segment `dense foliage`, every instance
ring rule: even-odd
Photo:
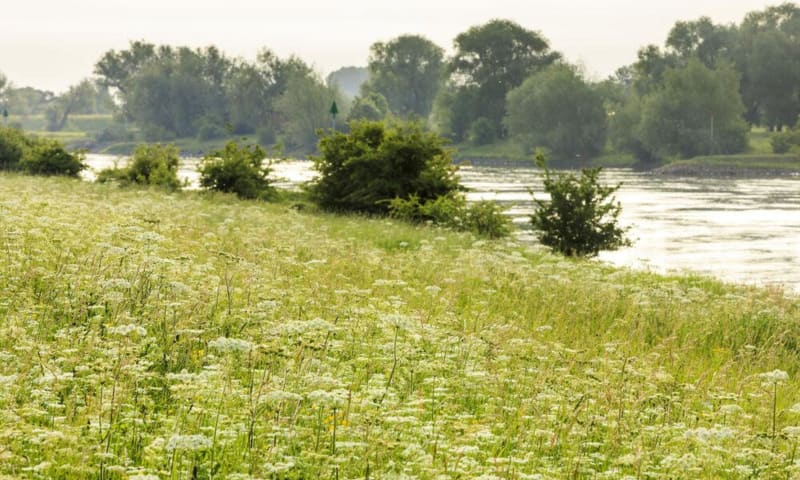
[[[315,202],[325,209],[340,211],[351,211],[375,213],[388,213],[390,201],[395,198],[406,199],[415,194],[421,202],[432,200],[457,190],[458,186],[449,151],[444,148],[444,140],[434,133],[425,130],[417,123],[399,123],[388,125],[381,122],[363,122],[350,123],[350,133],[337,132],[322,138],[319,143],[320,156],[314,159],[319,176],[310,186],[310,193]]]
[[[61,143],[54,140],[44,139],[26,135],[18,129],[5,127],[0,127],[0,170],[20,170],[30,174],[49,175],[61,175],[75,177],[86,168],[82,152],[68,152]]]
[[[254,62],[230,59],[214,47],[195,49],[186,47],[158,46],[143,42],[132,42],[127,50],[106,52],[96,65],[95,70],[102,82],[116,93],[120,102],[121,115],[137,124],[149,141],[198,136],[202,140],[226,135],[230,129],[236,135],[270,131],[285,134],[285,144],[301,148],[312,148],[316,141],[315,131],[327,123],[327,108],[338,95],[335,89],[327,87],[314,71],[299,58],[280,59],[268,50],[261,50]],[[275,135],[258,134],[262,137],[276,139]]]
[[[200,180],[200,186],[211,190],[236,194],[239,198],[250,199],[267,199],[272,197],[275,192],[269,177],[272,170],[265,150],[258,145],[240,145],[234,141],[229,141],[222,150],[212,152],[204,157],[199,166]]]
[[[535,209],[531,218],[533,227],[540,242],[544,245],[567,256],[584,257],[597,255],[601,250],[613,250],[631,243],[625,236],[626,229],[618,226],[618,217],[621,211],[621,205],[615,202],[613,195],[621,185],[610,186],[602,185],[599,180],[600,168],[583,169],[578,177],[573,173],[554,173],[548,168],[542,155],[537,153],[537,163],[544,171],[544,189],[550,198],[545,200],[534,197]]]

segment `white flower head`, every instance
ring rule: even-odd
[[[212,445],[212,440],[201,434],[197,434],[193,435],[173,435],[169,440],[166,447],[166,452],[179,451],[186,451],[195,452],[209,449]]]
[[[147,334],[147,330],[143,327],[138,325],[132,324],[127,324],[108,328],[108,333],[115,334],[126,337],[129,336],[144,336]]]
[[[254,348],[251,342],[245,340],[232,338],[218,337],[218,338],[209,342],[209,347],[223,353],[240,352],[247,352]]]
[[[763,386],[771,386],[780,384],[784,383],[789,380],[789,376],[787,372],[777,369],[769,372],[762,373],[758,375],[761,380]]]

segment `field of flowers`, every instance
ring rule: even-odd
[[[698,277],[666,277],[559,259],[527,244],[479,241],[469,235],[360,218],[304,213],[288,205],[242,202],[226,196],[129,190],[65,180],[0,174],[0,478],[126,479],[311,479],[800,478],[800,426],[800,300],[777,291],[739,288]]]

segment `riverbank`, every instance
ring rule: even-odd
[[[0,178],[0,315],[0,399],[4,424],[1,475],[82,478],[102,472],[117,475],[325,478],[361,478],[367,468],[374,477],[456,475],[564,478],[588,470],[610,478],[647,472],[664,477],[736,478],[746,468],[751,475],[785,477],[794,471],[795,432],[800,406],[799,301],[776,290],[737,287],[702,277],[657,275],[614,268],[597,262],[572,262],[512,241],[484,242],[467,235],[384,220],[296,211],[287,203],[243,202],[228,196],[126,189],[67,180],[2,174]]]
[[[732,178],[765,178],[796,177],[800,176],[800,157],[792,154],[783,155],[765,154],[746,155],[707,156],[675,161],[653,170],[655,175],[701,177]]]

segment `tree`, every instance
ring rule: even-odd
[[[666,70],[663,88],[644,98],[640,127],[642,141],[649,150],[661,156],[677,155],[686,158],[699,155],[739,153],[747,147],[746,135],[748,128],[742,117],[744,106],[739,95],[737,74],[730,64],[724,64],[714,69],[707,68],[698,59],[691,59],[686,67]]]
[[[739,53],[736,60],[737,67],[741,74],[741,89],[742,97],[747,109],[747,121],[776,129],[794,125],[800,112],[800,7],[792,3],[785,3],[768,9],[748,13],[739,28]]]
[[[509,92],[507,102],[508,116],[506,120],[510,134],[530,150],[540,147],[548,148],[552,153],[553,157],[561,161],[586,160],[598,155],[603,151],[606,140],[606,113],[602,97],[583,80],[574,67],[564,64],[557,64],[549,67],[531,76],[519,87]]]
[[[489,119],[497,130],[496,137],[503,139],[506,135],[501,125],[506,113],[506,94],[518,86],[535,71],[552,63],[559,57],[558,53],[550,51],[548,43],[539,33],[528,30],[510,20],[492,20],[485,24],[473,27],[457,36],[454,42],[455,54],[448,67],[449,81],[448,89],[444,94],[449,98],[440,103],[445,107],[457,107],[448,114],[444,123],[449,133],[457,140],[463,139],[473,121],[481,117]]]
[[[50,131],[61,131],[65,126],[70,115],[77,112],[86,113],[93,113],[94,108],[98,94],[96,87],[90,80],[85,79],[76,85],[71,86],[68,91],[57,97],[47,109],[45,113],[47,120],[47,129]]]
[[[669,32],[666,45],[686,64],[690,58],[698,58],[707,68],[713,68],[719,61],[726,61],[731,62],[735,60],[736,52],[738,46],[737,29],[735,25],[715,25],[709,17],[702,17],[694,21],[678,21]]]
[[[547,167],[543,154],[538,153],[536,157],[536,164],[544,170],[544,191],[550,195],[550,200],[534,199],[535,209],[531,219],[533,227],[540,242],[553,250],[567,256],[582,257],[596,256],[600,250],[614,250],[631,244],[626,237],[626,229],[618,226],[618,219],[622,206],[612,196],[622,185],[609,186],[603,185],[599,182],[600,168],[582,169],[579,177],[572,173],[554,173]]]
[[[434,133],[425,131],[416,123],[403,123],[387,125],[382,122],[364,122],[350,123],[350,133],[335,132],[322,138],[318,147],[321,155],[313,160],[319,176],[310,186],[311,197],[322,208],[337,211],[351,211],[386,214],[389,210],[389,202],[396,198],[407,199],[414,195],[422,203],[456,191],[459,187],[449,151],[444,148],[445,140]]]
[[[369,80],[369,69],[365,67],[359,67],[351,66],[349,67],[343,67],[330,73],[326,78],[326,84],[330,87],[338,87],[341,92],[346,96],[350,98],[356,97],[359,93],[363,84]]]
[[[403,35],[385,43],[377,42],[372,45],[368,66],[370,78],[362,87],[362,96],[374,92],[381,94],[386,98],[391,111],[403,117],[411,117],[426,118],[430,112],[441,81],[444,53],[443,49],[422,36],[414,35]]]
[[[355,120],[362,120],[379,121],[384,119],[390,112],[388,102],[381,94],[375,92],[371,92],[364,96],[356,97],[351,107],[347,118],[348,122]]]
[[[337,89],[326,86],[317,74],[305,74],[297,73],[290,78],[286,89],[277,101],[276,108],[281,117],[281,127],[288,145],[296,148],[312,150],[318,139],[317,130],[331,128],[331,117],[329,112],[332,102],[336,101],[338,105],[344,105],[345,101]]]

